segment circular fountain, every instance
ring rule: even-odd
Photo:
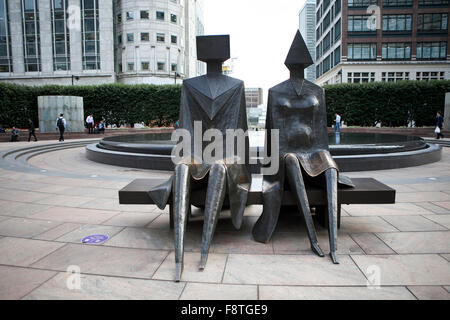
[[[369,133],[343,133],[339,134],[329,133],[329,139],[330,151],[342,172],[358,171],[367,171],[402,168],[422,165],[439,161],[441,157],[442,146],[427,143],[419,137],[389,134]],[[171,153],[176,143],[171,140],[171,133],[152,133],[148,134],[125,135],[105,138],[98,143],[86,146],[87,158],[97,162],[125,167],[156,170],[172,171],[174,167],[171,158]],[[263,151],[264,145],[264,131],[249,133],[251,154],[256,155],[256,150]],[[252,166],[252,172],[258,172],[258,166]]]

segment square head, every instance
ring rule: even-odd
[[[230,58],[230,40],[229,35],[215,35],[213,36],[197,36],[197,59],[204,62],[210,62],[214,61],[219,62],[224,62]]]

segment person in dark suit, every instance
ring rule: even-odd
[[[443,117],[440,111],[438,112],[437,113],[437,120],[436,127],[439,128],[439,133],[435,133],[437,134],[437,139],[444,138],[444,135],[442,134],[443,126]]]
[[[28,142],[30,142],[31,138],[31,136],[33,136],[35,140],[35,142],[37,142],[37,138],[35,134],[35,126],[32,120],[30,119],[28,119],[29,125],[28,131],[29,130]]]

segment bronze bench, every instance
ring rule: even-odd
[[[396,191],[384,184],[372,178],[351,178],[356,188],[338,188],[338,226],[340,229],[341,204],[391,204],[395,203]],[[150,205],[154,203],[147,193],[151,188],[161,184],[168,180],[156,179],[137,179],[132,182],[119,191],[119,203],[125,205]],[[315,212],[316,218],[322,226],[327,226],[327,205],[326,194],[324,190],[314,187],[307,187],[307,193],[309,201],[311,207],[315,207]],[[262,195],[261,186],[253,183],[249,192],[247,201],[247,205],[262,205]],[[203,207],[205,202],[206,193],[206,189],[192,191],[191,196],[191,205],[198,207]],[[296,203],[290,191],[286,190],[283,197],[283,206],[296,206]],[[170,227],[173,228],[173,213],[171,199],[169,200],[170,222]],[[226,198],[224,204],[228,203]]]

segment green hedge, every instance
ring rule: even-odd
[[[143,122],[147,124],[151,121],[155,121],[159,125],[165,125],[178,119],[181,90],[181,85],[167,85],[163,86],[151,85],[130,85],[116,84],[93,86],[46,86],[34,87],[3,83],[0,86],[0,124],[6,127],[16,126],[23,128],[27,127],[27,120],[30,116],[38,124],[38,116],[37,97],[48,95],[80,96],[84,98],[84,107],[85,117],[92,112],[96,121],[103,118],[107,124],[121,125],[125,123],[131,124]]]
[[[450,91],[450,80],[441,80],[439,81],[402,81],[395,83],[390,82],[386,83],[381,82],[360,84],[345,84],[325,86],[328,118],[328,125],[332,125],[335,111],[342,116],[342,120],[349,126],[374,126],[375,122],[381,121],[384,126],[393,127],[406,126],[409,119],[416,120],[416,126],[433,126],[436,122],[436,114],[438,110],[444,111],[445,99],[445,93]]]
[[[37,124],[38,117],[37,104],[37,97],[43,95],[83,96],[85,116],[92,113],[97,121],[102,118],[109,124],[119,125],[154,121],[160,125],[166,125],[178,119],[181,90],[181,86],[177,85],[158,86],[154,85],[129,85],[117,84],[93,86],[48,86],[34,87],[0,83],[0,124],[6,127],[16,126],[23,128],[27,127],[27,120],[30,116]],[[443,111],[446,92],[450,92],[450,80],[424,82],[420,81],[404,81],[393,83],[343,84],[325,87],[328,113],[328,126],[332,125],[335,112],[339,113],[346,124],[352,126],[372,126],[377,122],[381,121],[384,126],[406,126],[409,118],[415,120],[417,126],[433,126],[435,122],[435,116],[438,109]]]

